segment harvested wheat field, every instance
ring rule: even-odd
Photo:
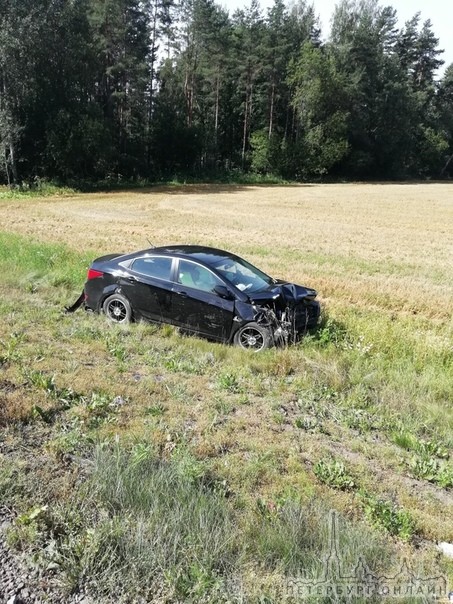
[[[432,317],[448,318],[451,314],[453,278],[453,185],[437,184],[389,184],[385,185],[303,185],[283,187],[250,187],[205,185],[85,195],[60,199],[28,200],[3,204],[0,229],[22,234],[39,241],[60,242],[75,248],[99,252],[128,251],[168,243],[196,243],[215,246],[241,253],[270,272],[295,281],[305,279],[316,285],[324,298],[333,297],[333,304],[343,299],[366,307],[382,297],[397,310],[420,311],[419,304]]]
[[[34,554],[44,569],[55,563],[48,587],[64,599],[82,591],[95,601],[123,602],[281,602],[290,597],[294,576],[319,576],[327,553],[330,510],[335,510],[340,518],[342,562],[350,564],[362,558],[374,573],[396,573],[404,559],[417,577],[438,576],[453,581],[453,563],[436,545],[453,540],[453,184],[428,183],[267,186],[193,185],[54,197],[0,199],[0,503],[15,511],[8,538],[10,546]],[[61,315],[62,308],[80,294],[90,260],[107,252],[127,252],[147,247],[175,243],[205,244],[237,253],[272,275],[316,288],[322,305],[322,324],[296,346],[253,354],[179,334],[174,328],[142,324],[112,327],[103,316],[85,314]]]

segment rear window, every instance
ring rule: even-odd
[[[131,269],[134,271],[146,276],[159,279],[170,281],[172,262],[172,258],[166,257],[147,257],[145,258],[137,258],[132,264]]]

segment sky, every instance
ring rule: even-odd
[[[453,62],[453,2],[449,0],[407,0],[381,0],[381,6],[391,5],[397,12],[400,27],[417,13],[421,13],[420,25],[430,18],[432,25],[432,30],[439,39],[439,48],[446,51],[438,57],[445,61],[442,71],[447,66]],[[330,27],[330,20],[338,0],[308,0],[308,3],[313,3],[316,14],[321,18],[323,37],[327,37]],[[233,13],[237,8],[241,8],[251,3],[238,0],[221,0],[217,2]],[[273,4],[273,0],[260,0],[261,7],[265,9]],[[290,5],[290,0],[286,0],[286,4]]]

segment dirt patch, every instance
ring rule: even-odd
[[[0,381],[0,427],[5,426],[12,421],[23,421],[27,419],[30,411],[30,403],[28,399],[24,394],[24,390],[25,388],[23,384],[19,385],[14,383],[6,379]]]

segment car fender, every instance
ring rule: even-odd
[[[254,321],[257,315],[257,310],[250,303],[246,303],[236,299],[235,304],[235,315],[233,320],[231,332],[229,340],[230,342],[233,341],[234,335],[242,326],[246,324]]]
[[[96,310],[99,314],[102,312],[103,305],[107,297],[113,294],[117,293],[123,295],[127,298],[120,287],[115,283],[114,283],[107,286],[103,289],[102,294],[99,298],[98,306]]]

